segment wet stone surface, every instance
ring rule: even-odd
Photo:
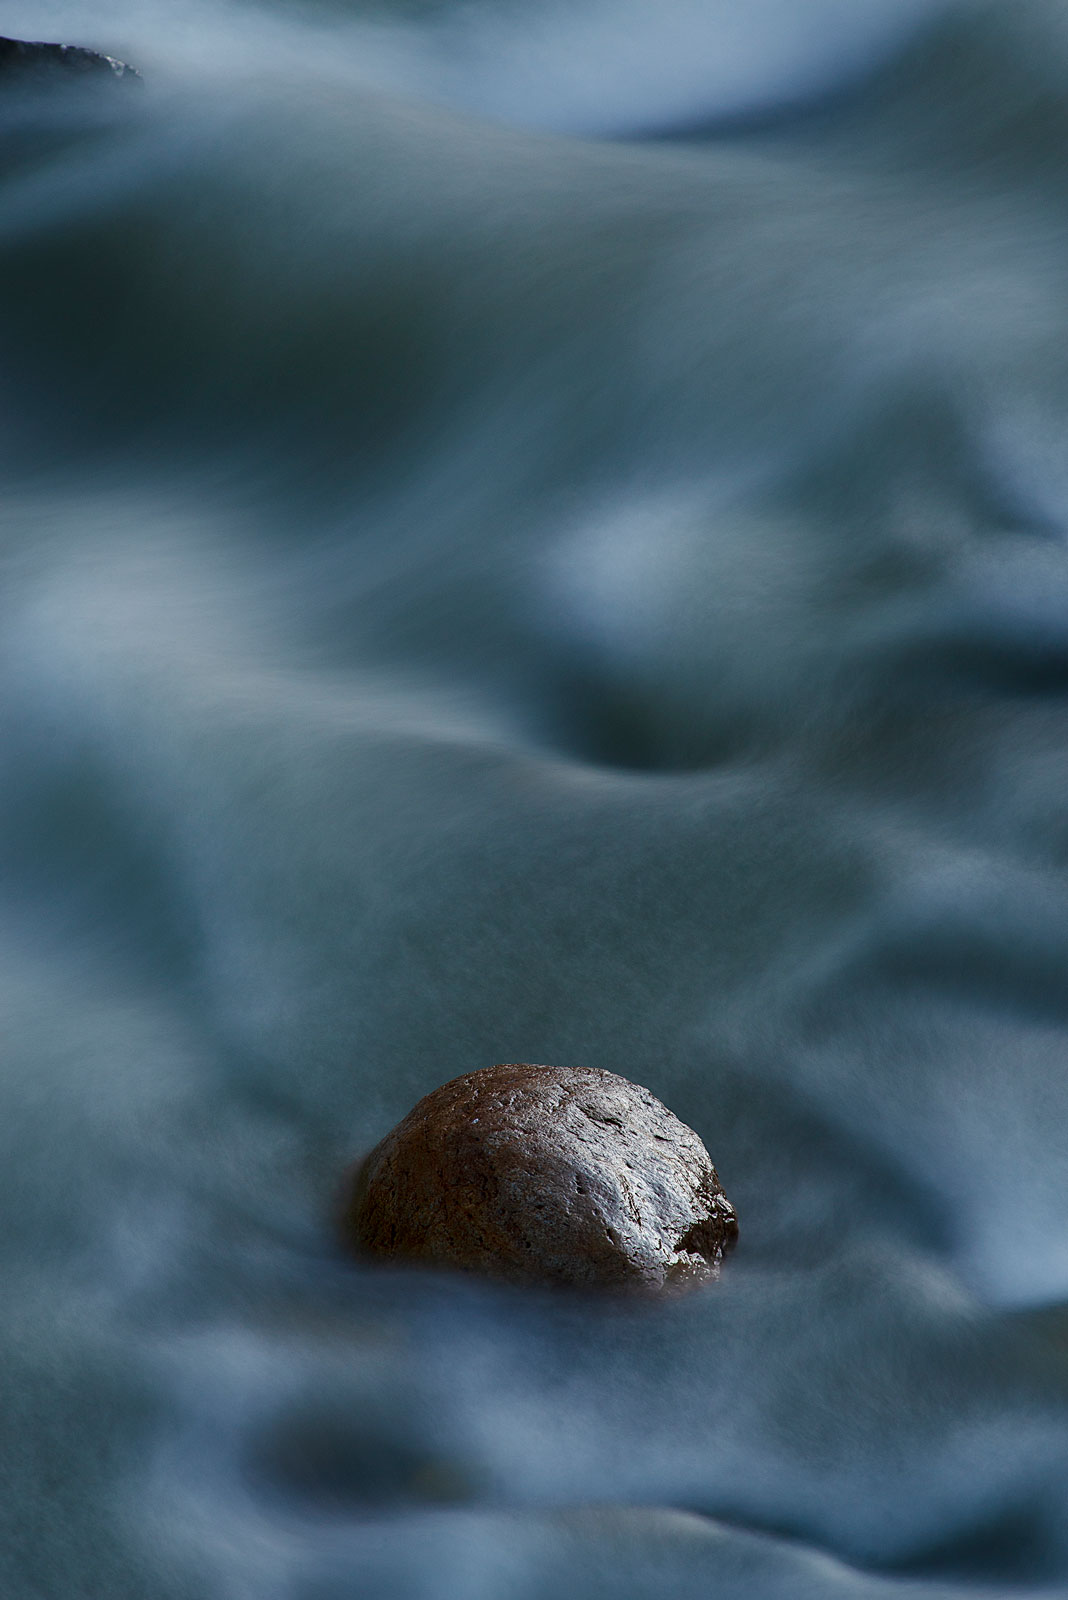
[[[668,1294],[713,1281],[738,1236],[737,1220],[701,1139],[647,1090],[605,1070],[510,1063],[463,1075],[429,1094],[356,1168],[349,1179],[341,1220],[345,1243],[362,1256],[452,1267],[515,1282]]]
[[[0,36],[0,82],[31,80],[36,78],[63,77],[119,78],[135,82],[140,81],[140,74],[131,66],[112,57],[79,47],[53,43],[25,41]]]

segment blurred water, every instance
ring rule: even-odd
[[[145,85],[0,87],[0,571],[0,895],[3,1476],[0,1589],[14,1600],[545,1600],[918,1599],[1068,1592],[1068,1082],[1067,407],[1068,17],[1056,3],[669,3],[125,4],[11,0],[4,32],[102,47],[141,65]],[[642,1310],[346,1263],[329,1218],[344,1167],[438,1082],[500,1059],[600,1065],[645,1083],[704,1136],[741,1218],[742,1244],[715,1290]]]

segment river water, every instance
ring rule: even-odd
[[[137,62],[145,80],[0,86],[0,996],[0,1464],[0,1589],[11,1600],[934,1600],[1068,1593],[1068,27],[1063,4],[918,0],[391,0],[267,5],[10,0],[4,33],[85,44]],[[344,1261],[330,1223],[342,1172],[429,1088],[498,1059],[591,1065],[644,1082],[704,1138],[740,1218],[741,1242],[718,1287],[643,1309]]]

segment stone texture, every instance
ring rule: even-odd
[[[701,1139],[647,1090],[605,1070],[511,1063],[497,1065],[455,1079],[425,1097],[350,1176],[342,1216],[342,1232],[349,1247],[366,1256],[453,1267],[517,1282],[664,1293],[715,1280],[724,1254],[737,1241],[737,1221]]]
[[[112,57],[79,47],[50,43],[23,41],[0,36],[0,80],[12,78],[24,79],[59,74],[68,77],[94,76],[140,80],[140,75],[134,68]]]

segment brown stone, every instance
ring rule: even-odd
[[[605,1070],[510,1063],[466,1074],[427,1095],[351,1174],[342,1215],[343,1238],[360,1255],[458,1268],[517,1282],[662,1293],[712,1281],[737,1237],[737,1220],[701,1139],[647,1090]]]

